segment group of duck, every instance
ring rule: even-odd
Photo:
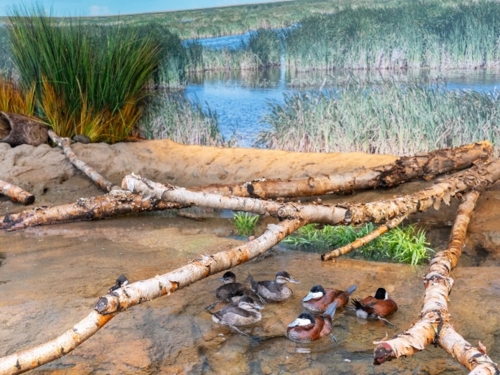
[[[261,320],[263,306],[256,302],[257,297],[262,303],[284,301],[291,297],[293,293],[286,283],[299,283],[285,271],[278,272],[274,280],[256,281],[249,273],[250,292],[243,284],[236,282],[236,275],[229,270],[219,280],[225,284],[216,289],[217,301],[205,308],[211,314],[214,322],[228,326],[245,335],[238,327],[253,324]],[[357,289],[357,285],[351,285],[345,290],[326,288],[320,285],[313,285],[309,292],[301,301],[301,305],[305,310],[292,322],[287,326],[286,335],[290,340],[297,342],[312,342],[332,333],[332,321],[337,309],[347,307],[351,295]],[[385,318],[396,312],[398,308],[396,303],[388,294],[384,288],[378,288],[374,296],[369,296],[359,300],[351,298],[353,309],[358,317],[364,319],[379,319],[390,324]],[[216,305],[224,301],[228,303],[221,309],[212,313]]]

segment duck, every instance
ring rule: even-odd
[[[391,325],[393,325],[385,318],[395,313],[399,309],[396,303],[389,295],[385,288],[378,288],[374,296],[369,296],[360,300],[354,299],[352,301],[356,311],[356,315],[360,318],[365,319],[379,319]]]
[[[232,302],[236,301],[244,295],[249,293],[247,289],[243,284],[236,282],[236,276],[232,271],[227,271],[222,277],[217,280],[225,284],[216,289],[215,294],[217,298],[217,301],[210,305],[205,307],[205,309],[210,310],[214,308],[220,301]]]
[[[286,337],[293,341],[303,343],[315,341],[323,337],[331,334],[332,330],[332,320],[335,314],[337,306],[337,301],[333,301],[327,308],[324,313],[320,314],[314,315],[307,311],[303,311],[294,321],[287,326]],[[334,337],[332,338],[336,341]]]
[[[283,301],[291,297],[293,293],[291,289],[286,286],[286,283],[289,282],[296,284],[300,282],[291,277],[288,272],[284,271],[280,271],[275,275],[275,280],[267,281],[255,281],[253,277],[249,273],[248,278],[251,286],[251,290],[260,298],[263,303],[267,301],[273,301],[278,302]]]
[[[214,313],[210,312],[212,315],[212,320],[216,323],[228,326],[246,336],[247,335],[236,327],[249,325],[257,322],[261,320],[262,316],[259,310],[263,309],[263,306],[259,305],[251,296],[243,295],[238,301],[229,303],[220,310]]]
[[[301,304],[305,309],[315,313],[323,313],[331,303],[335,301],[337,302],[337,308],[343,308],[349,301],[350,296],[357,288],[356,284],[351,285],[344,291],[336,289],[324,288],[319,284],[312,287],[307,295],[302,299]]]
[[[115,285],[109,288],[108,290],[108,294],[110,294],[116,290],[120,288],[129,284],[129,282],[126,276],[122,274],[116,280]]]

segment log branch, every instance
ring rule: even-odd
[[[278,198],[287,198],[305,196],[314,196],[340,193],[347,193],[358,190],[395,186],[416,178],[424,178],[428,180],[440,174],[456,171],[471,167],[475,161],[487,159],[491,155],[492,145],[488,140],[451,149],[444,149],[409,157],[403,157],[390,164],[376,167],[371,169],[361,168],[354,171],[335,175],[286,180],[274,179],[260,179],[242,183],[226,185],[217,184],[189,189],[191,190],[230,196],[250,197],[263,199]]]
[[[321,259],[324,261],[328,261],[346,254],[365,245],[370,242],[374,240],[380,236],[386,233],[390,230],[398,226],[403,220],[407,218],[409,213],[406,213],[398,217],[396,217],[389,221],[385,224],[378,227],[367,235],[357,239],[349,244],[336,249],[328,253],[321,254]]]
[[[422,350],[431,343],[438,344],[464,366],[475,373],[489,374],[491,372],[483,372],[492,370],[491,374],[498,374],[498,367],[485,353],[473,347],[454,331],[450,323],[450,315],[448,311],[448,300],[454,282],[450,275],[451,271],[456,267],[464,245],[467,228],[477,200],[480,194],[478,191],[471,191],[465,197],[463,202],[459,207],[450,238],[449,246],[446,250],[439,252],[432,258],[428,272],[424,278],[426,290],[424,297],[424,301],[419,320],[409,329],[391,339],[378,342],[374,352],[375,363],[379,364],[392,359],[412,355],[416,352]],[[486,370],[474,369],[479,366]]]
[[[59,137],[54,131],[50,130],[48,132],[49,137],[60,147],[62,148],[64,153],[73,165],[80,170],[85,174],[92,180],[103,190],[107,192],[114,190],[120,190],[120,187],[119,187],[106,179],[96,171],[81,160],[79,159],[70,147],[71,141],[69,138]]]
[[[13,214],[8,214],[0,218],[0,229],[5,229],[10,231],[35,226],[77,221],[94,220],[108,218],[131,213],[136,213],[146,211],[161,210],[186,207],[179,204],[152,199],[143,199],[142,196],[121,190],[114,190],[109,193],[102,196],[87,198],[80,198],[77,202],[69,204],[52,207],[44,208],[39,207]]]
[[[146,280],[139,281],[128,285],[100,298],[95,306],[95,310],[71,329],[67,331],[52,341],[24,351],[0,358],[0,375],[19,374],[35,368],[59,358],[69,353],[94,334],[116,315],[130,307],[174,292],[195,282],[253,259],[278,243],[291,233],[305,224],[302,220],[281,221],[279,225],[270,224],[264,234],[252,241],[232,249],[211,255],[205,255],[174,271]]]
[[[35,196],[28,192],[14,185],[4,181],[0,179],[0,194],[6,195],[8,197],[14,202],[17,202],[26,205],[33,204],[35,200]]]

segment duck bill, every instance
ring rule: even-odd
[[[301,300],[305,302],[312,300],[313,299],[314,299],[322,297],[322,293],[316,293],[310,292]]]
[[[295,319],[293,322],[288,325],[288,328],[292,328],[300,325],[300,319]]]
[[[256,303],[253,304],[254,308],[261,310],[265,308],[261,305]]]
[[[296,318],[293,322],[288,325],[288,328],[291,328],[299,326],[306,326],[312,323],[309,320],[300,318]]]
[[[301,283],[299,281],[292,278],[288,278],[290,279],[287,279],[287,281],[295,284]]]

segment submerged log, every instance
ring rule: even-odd
[[[28,192],[14,185],[4,181],[0,179],[0,193],[9,197],[13,202],[17,202],[26,205],[33,204],[35,200],[35,196]]]
[[[278,243],[284,238],[304,224],[299,220],[282,221],[279,225],[270,224],[263,235],[248,243],[229,250],[210,255],[204,255],[190,263],[174,271],[146,280],[139,281],[118,289],[100,298],[92,312],[72,328],[53,340],[33,348],[9,355],[0,359],[0,375],[19,374],[35,368],[59,358],[69,353],[94,334],[117,314],[135,305],[172,293],[197,281],[255,258]]]
[[[392,187],[417,178],[432,179],[437,175],[460,170],[471,167],[475,161],[487,159],[490,155],[493,147],[488,140],[451,149],[443,149],[410,157],[403,157],[390,164],[377,167],[371,169],[363,168],[342,174],[287,180],[260,179],[238,184],[222,185],[218,184],[189,189],[193,191],[200,191],[228,196],[228,195],[266,199],[273,198],[286,198],[306,196],[314,196],[338,193],[347,193],[358,190],[386,187]]]
[[[497,365],[490,359],[484,351],[474,348],[457,333],[452,329],[450,315],[448,311],[448,301],[454,281],[450,274],[457,264],[464,245],[467,228],[476,202],[479,196],[479,191],[472,191],[465,196],[464,202],[460,205],[454,225],[451,232],[449,245],[447,249],[438,253],[432,258],[428,272],[424,278],[426,290],[424,296],[424,301],[419,320],[409,329],[391,339],[378,342],[374,352],[375,363],[380,364],[391,359],[415,354],[415,352],[423,350],[426,346],[432,343],[438,344],[464,366],[474,373],[479,374],[497,374],[499,370]]]

